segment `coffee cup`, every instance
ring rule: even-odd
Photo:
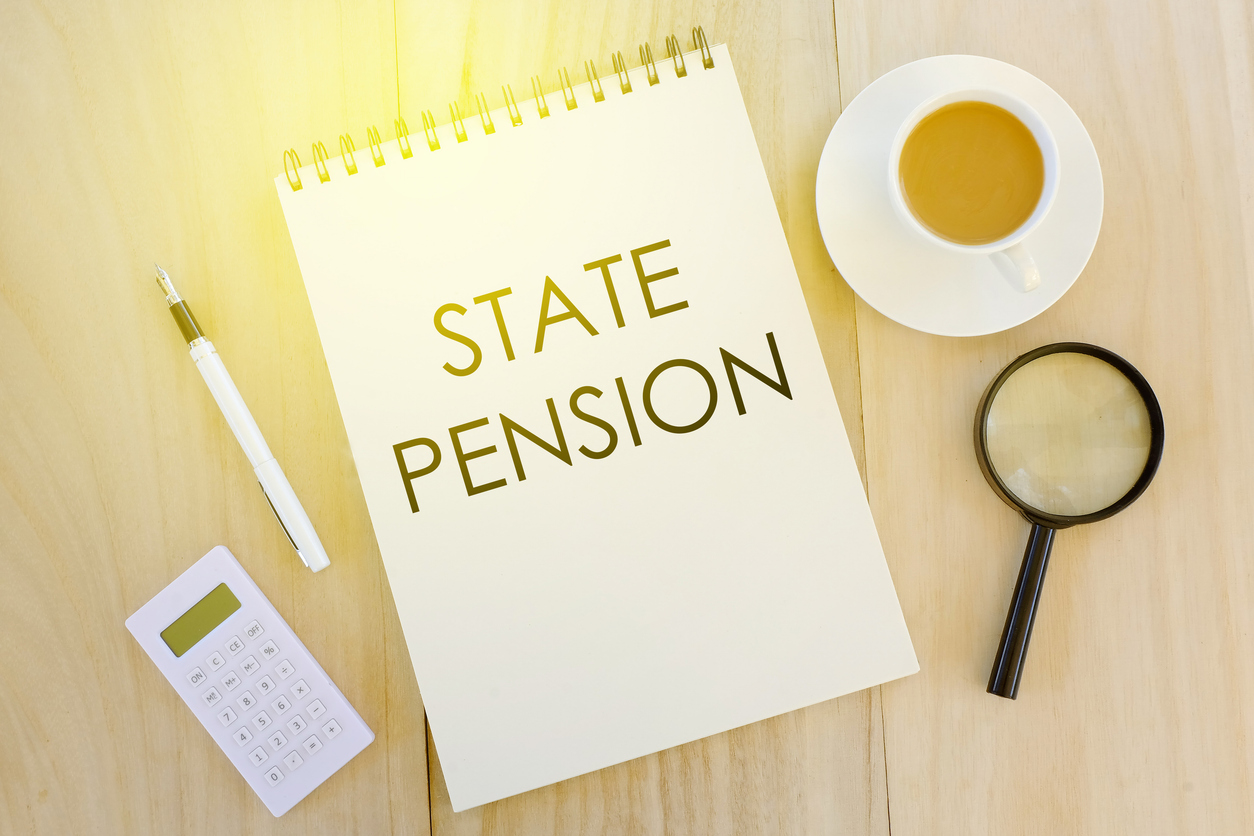
[[[999,268],[1016,289],[1026,293],[1040,286],[1041,274],[1024,241],[1048,214],[1058,191],[1059,153],[1052,133],[1040,114],[1020,98],[992,88],[955,90],[931,98],[914,109],[898,129],[891,147],[888,172],[890,200],[901,222],[931,244],[955,252],[986,255],[1000,261]]]

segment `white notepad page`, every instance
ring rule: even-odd
[[[575,87],[577,109],[567,111],[560,91],[547,93],[548,119],[531,100],[519,103],[524,124],[512,127],[507,110],[493,111],[494,134],[469,117],[465,143],[442,125],[438,152],[415,133],[411,159],[386,142],[382,168],[359,148],[353,177],[335,157],[325,184],[308,165],[296,193],[281,176],[277,185],[455,811],[472,807],[914,673],[917,665],[726,48],[716,46],[712,70],[690,53],[685,78],[659,61],[659,84],[634,69],[628,95],[609,74],[599,104],[586,84]],[[422,438],[402,452],[406,472],[422,472],[439,448],[439,466],[410,480],[419,511],[414,514],[394,445]],[[561,446],[546,400],[551,399],[566,444]],[[767,334],[772,335],[786,382],[780,379]],[[607,261],[613,298],[597,261]],[[543,343],[536,351],[546,294]]]

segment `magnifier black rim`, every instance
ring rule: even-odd
[[[1157,397],[1145,378],[1132,364],[1113,352],[1095,345],[1077,342],[1061,342],[1040,347],[1021,355],[998,374],[985,391],[977,409],[974,431],[977,460],[986,480],[1003,501],[1017,510],[1032,523],[1056,529],[1103,520],[1126,508],[1144,492],[1154,477],[1161,461],[1165,435],[1163,416]],[[1072,516],[1051,514],[1022,502],[1004,484],[989,461],[987,449],[986,422],[996,395],[1011,375],[1027,364],[1044,356],[1059,353],[1077,353],[1095,357],[1113,366],[1132,382],[1144,401],[1150,419],[1151,433],[1150,449],[1145,467],[1137,481],[1121,498],[1111,505],[1090,514]]]

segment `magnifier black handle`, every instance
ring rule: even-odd
[[[988,693],[1010,699],[1016,699],[1035,617],[1038,608],[1046,570],[1056,530],[1037,524],[1033,528],[1029,539],[987,688]]]

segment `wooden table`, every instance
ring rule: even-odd
[[[1092,833],[1254,833],[1254,490],[1254,348],[1251,307],[1254,243],[1254,18],[1245,0],[1099,0],[1086,4],[858,0],[656,3],[637,9],[605,2],[422,3],[400,0],[180,3],[11,0],[0,5],[0,746],[0,833],[863,834]],[[379,126],[387,138],[395,113],[474,111],[472,94],[594,59],[605,69],[619,48],[635,64],[636,45],[697,24],[732,48],[747,105],[922,666],[920,675],[457,815],[452,814],[274,186],[283,149]],[[1028,324],[989,338],[947,340],[904,329],[857,300],[831,265],[816,228],[812,188],[821,147],[843,104],[886,70],[920,57],[960,51],[1016,62],[1055,87],[1085,121],[1103,164],[1107,200],[1101,237],[1085,274],[1058,305]],[[971,451],[970,422],[979,393],[998,369],[1026,349],[1063,338],[1097,342],[1129,358],[1158,389],[1169,434],[1163,466],[1148,493],[1122,516],[1060,535],[1020,700],[987,697],[983,687],[1028,528],[984,485]],[[282,820],[270,817],[124,629],[123,619],[215,543],[227,543],[379,735],[374,745]],[[216,341],[335,560],[333,584],[300,568],[259,495],[246,462],[186,357],[150,274],[154,257],[173,272]]]

